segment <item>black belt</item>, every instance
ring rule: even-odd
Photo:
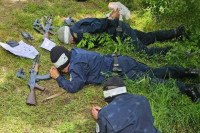
[[[114,60],[113,63],[113,70],[111,71],[116,72],[121,72],[122,70],[119,65],[118,60],[118,56],[121,56],[118,54],[112,54]]]
[[[117,36],[119,36],[120,38],[122,31],[122,21],[119,20],[118,23],[118,27],[116,28]]]

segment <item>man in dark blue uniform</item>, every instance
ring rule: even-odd
[[[126,76],[133,80],[135,79],[142,78],[147,76],[150,77],[150,83],[153,82],[166,83],[168,82],[167,78],[171,77],[172,78],[181,78],[198,77],[200,72],[195,69],[186,69],[181,67],[177,67],[169,66],[157,68],[152,68],[142,63],[138,62],[134,59],[128,56],[104,55],[94,52],[92,52],[77,48],[73,48],[69,52],[65,47],[57,46],[51,49],[50,56],[51,60],[55,67],[50,68],[50,73],[52,78],[57,80],[59,87],[63,88],[70,93],[74,93],[82,89],[85,84],[90,83],[101,84],[106,78],[106,74],[110,75],[112,71],[118,72],[121,77]],[[176,84],[182,94],[186,94],[191,97],[194,102],[198,102],[200,98],[200,85],[187,85],[181,82],[176,81]],[[70,74],[70,80],[66,80],[63,76],[60,75],[59,71],[66,72]]]
[[[103,92],[105,100],[108,104],[108,105],[102,108],[101,108],[97,106],[92,108],[92,114],[94,118],[97,122],[96,131],[96,133],[160,133],[154,126],[154,119],[152,115],[150,106],[147,99],[143,96],[131,94],[127,93],[126,87],[125,86],[122,80],[118,77],[114,76],[115,77],[111,77],[108,81],[106,81],[104,85]]]
[[[152,32],[145,33],[141,31],[134,29],[131,28],[129,24],[123,22],[118,20],[118,19],[111,20],[107,18],[100,18],[102,19],[94,18],[87,18],[79,21],[70,27],[66,26],[65,27],[61,27],[58,31],[58,37],[60,41],[67,44],[74,43],[78,43],[82,40],[84,32],[85,33],[95,34],[102,33],[106,33],[110,34],[113,40],[116,40],[116,36],[120,37],[122,41],[127,38],[130,37],[130,44],[134,44],[136,51],[144,51],[149,55],[153,55],[154,53],[161,54],[166,54],[171,48],[172,47],[160,48],[155,48],[153,47],[149,49],[147,47],[148,45],[153,43],[156,41],[164,41],[173,39],[185,34],[185,29],[183,25],[178,26],[176,29],[167,30],[163,31],[163,30]]]

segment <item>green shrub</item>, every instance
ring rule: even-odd
[[[162,25],[168,25],[166,26],[176,25],[180,23],[184,23],[188,28],[194,32],[199,32],[200,30],[200,24],[199,26],[200,18],[200,13],[199,15],[200,9],[200,1],[198,0],[190,0],[192,1],[186,0],[109,0],[109,2],[115,2],[119,1],[127,7],[128,7],[129,10],[134,11],[139,11],[143,10],[145,11],[150,10],[154,18],[156,18],[158,24],[159,23]]]
[[[134,48],[132,44],[130,44],[130,38],[127,38],[123,41],[121,41],[119,37],[116,37],[116,41],[115,41],[111,39],[111,35],[104,33],[102,34],[96,34],[94,35],[84,34],[84,39],[81,40],[77,46],[80,47],[87,47],[89,49],[99,46],[100,53],[107,54],[118,53],[122,55],[133,54],[134,50]]]
[[[169,23],[167,24],[174,23],[183,23],[188,26],[187,27],[193,31],[199,31],[200,29],[200,28],[199,24],[196,23],[200,21],[200,16],[199,11],[200,13],[200,6],[199,8],[200,1],[198,0],[194,0],[190,1],[182,0],[175,1],[167,0],[149,0],[149,7],[154,17],[157,18],[158,22],[165,20],[165,23]]]

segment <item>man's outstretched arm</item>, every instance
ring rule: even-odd
[[[60,87],[64,89],[68,92],[73,93],[75,93],[82,89],[86,81],[86,78],[84,73],[82,72],[84,71],[80,71],[76,72],[72,71],[70,73],[70,80],[65,79],[64,77],[60,75],[59,71],[55,68],[51,68],[50,71],[50,73],[51,77],[57,81],[59,86]]]

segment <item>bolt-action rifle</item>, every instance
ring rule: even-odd
[[[49,74],[41,76],[37,75],[38,71],[40,56],[39,54],[38,54],[34,61],[34,62],[31,69],[30,70],[30,75],[28,85],[30,88],[30,92],[27,99],[26,104],[29,105],[35,106],[36,104],[35,88],[36,88],[42,91],[45,89],[44,87],[40,86],[35,82],[38,82],[39,80],[43,80],[50,79],[51,78]]]

